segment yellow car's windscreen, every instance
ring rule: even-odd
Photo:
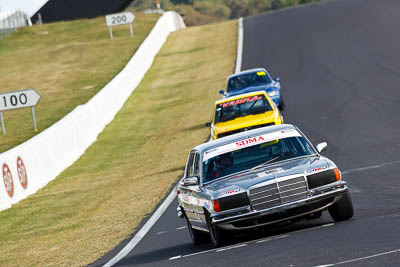
[[[271,106],[263,93],[259,95],[249,96],[235,100],[229,101],[216,105],[215,119],[215,123],[224,122],[236,119],[237,118],[246,116],[251,115],[261,114],[273,110]]]

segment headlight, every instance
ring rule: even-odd
[[[249,202],[246,191],[242,193],[237,194],[230,196],[224,197],[217,199],[213,200],[213,207],[216,212],[218,212],[246,206],[250,205],[249,204]]]
[[[271,97],[277,96],[278,94],[278,92],[276,91],[273,91],[266,93]]]
[[[340,171],[336,168],[320,172],[313,174],[307,176],[308,185],[310,189],[312,189],[325,185],[332,183],[341,181],[341,175]]]

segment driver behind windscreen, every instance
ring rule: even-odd
[[[229,168],[233,166],[233,157],[232,153],[227,153],[220,155],[217,161],[216,160],[216,165],[214,169],[214,173],[212,176],[213,179],[224,176],[230,174],[229,169]]]

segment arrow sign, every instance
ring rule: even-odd
[[[133,22],[135,18],[134,14],[130,12],[126,12],[122,13],[112,14],[106,16],[106,23],[108,27],[113,26],[125,24],[129,24]]]
[[[0,112],[8,110],[16,109],[35,106],[39,101],[40,99],[40,95],[35,89],[31,88],[32,89],[28,89],[8,92],[6,93],[0,93]]]

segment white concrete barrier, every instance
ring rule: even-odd
[[[99,92],[85,104],[77,107],[70,113],[46,130],[22,144],[10,150],[0,154],[0,162],[2,170],[0,182],[0,210],[3,210],[34,193],[54,179],[64,170],[74,163],[97,138],[107,124],[111,122],[133,91],[137,87],[147,71],[151,66],[155,56],[161,48],[170,33],[185,26],[181,17],[176,12],[166,12],[158,21],[148,36],[122,71],[116,76]]]

